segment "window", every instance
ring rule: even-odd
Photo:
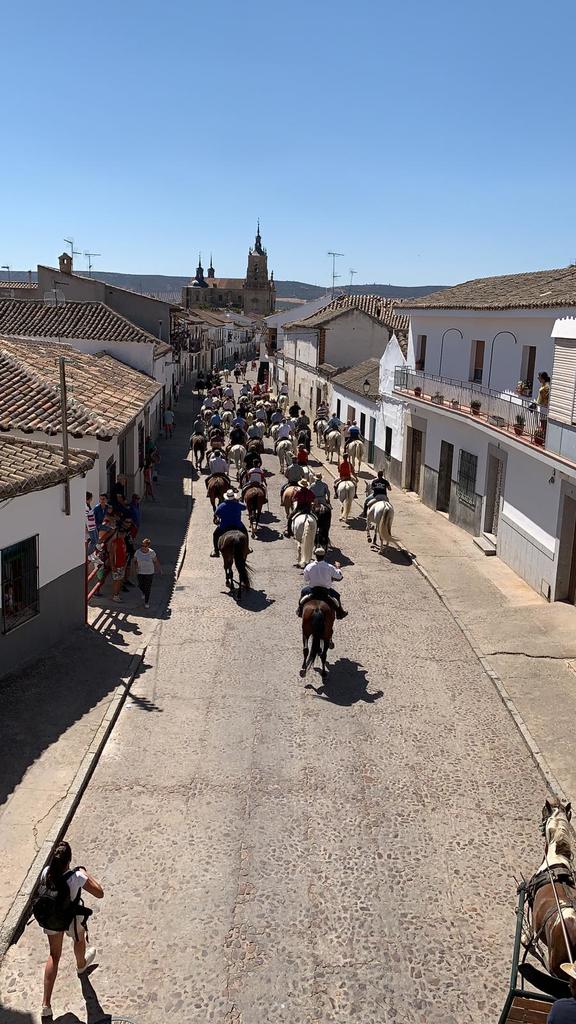
[[[476,492],[477,456],[460,449],[459,460],[457,494],[459,500],[463,503],[475,508],[476,502]]]
[[[476,340],[472,342],[472,359],[470,376],[470,380],[476,383],[482,383],[485,346],[485,340]]]
[[[341,411],[341,400],[337,398],[336,409],[336,414],[339,418],[340,417]]]
[[[140,422],[138,426],[138,466],[140,470],[144,467],[145,459],[145,434],[144,423]]]
[[[356,410],[354,406],[348,405],[347,408],[347,419],[351,422],[355,421],[356,417]]]
[[[2,629],[4,634],[39,614],[38,557],[38,535],[34,536],[5,548],[0,553],[1,565]]]
[[[363,437],[365,436],[366,421],[366,417],[365,413],[361,413],[360,416],[360,431]]]
[[[425,368],[426,353],[427,337],[426,335],[419,335],[417,339],[416,356],[416,364],[415,366],[416,370],[423,371]]]
[[[320,365],[325,362],[326,352],[326,332],[325,328],[320,328],[319,333],[318,365]]]
[[[534,385],[534,377],[536,354],[536,346],[523,346],[522,355],[521,373],[520,375],[522,382],[526,384],[531,392]]]
[[[127,439],[125,434],[119,441],[119,470],[120,474],[126,474],[127,458]]]
[[[386,425],[385,430],[385,456],[391,456],[392,440],[392,428]]]

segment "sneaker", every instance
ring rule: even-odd
[[[85,963],[84,967],[78,969],[77,972],[79,976],[83,974],[94,961],[96,954],[96,950],[93,946],[86,949],[85,959]]]
[[[51,1006],[43,1006],[41,1012],[41,1017],[44,1021],[44,1019],[53,1019],[53,1012]]]
[[[114,595],[112,598],[112,600],[116,603],[122,603],[119,595]]]
[[[213,558],[218,558],[220,554],[213,551],[211,552],[210,553],[210,557]]]

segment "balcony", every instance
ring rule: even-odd
[[[519,440],[529,445],[542,448],[545,440],[545,428],[541,426],[538,411],[534,408],[532,400],[516,394],[509,394],[486,388],[472,382],[464,382],[405,367],[395,367],[394,392],[426,404],[438,406],[455,414],[469,418],[500,431],[513,435]]]

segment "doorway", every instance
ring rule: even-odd
[[[490,454],[489,461],[486,500],[486,506],[484,524],[484,533],[497,537],[502,494],[504,486],[504,461]]]
[[[576,499],[565,494],[562,505],[561,524],[559,536],[560,540],[558,554],[558,567],[555,594],[555,600],[562,600],[572,604],[576,604]]]
[[[448,513],[449,511],[451,491],[454,446],[446,441],[442,440],[441,445],[440,460],[437,492],[436,509],[441,512]]]
[[[410,450],[410,472],[409,477],[408,490],[419,493],[420,485],[422,450],[422,431],[411,427]]]

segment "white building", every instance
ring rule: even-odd
[[[59,357],[65,357],[69,443],[81,442],[82,448],[91,452],[96,462],[89,472],[86,487],[96,496],[103,492],[109,493],[117,475],[122,473],[128,476],[128,490],[143,493],[143,470],[145,454],[145,440],[148,435],[156,436],[160,427],[162,389],[159,383],[104,353],[92,355],[80,352],[67,345],[48,342],[0,339],[0,431],[19,437],[58,444],[63,442],[59,382]]]
[[[346,295],[336,299],[324,308],[304,319],[290,322],[285,325],[284,349],[281,355],[284,380],[288,383],[290,392],[308,412],[313,413],[321,401],[329,398],[329,381],[337,371],[371,358],[380,359],[393,333],[408,330],[408,319],[404,314],[395,314],[392,301],[378,296],[360,295]]]
[[[411,302],[408,363],[396,371],[394,394],[407,403],[402,478],[403,486],[418,493],[423,501],[475,536],[486,553],[497,554],[537,591],[552,600],[575,599],[576,570],[571,574],[576,506],[576,451],[572,425],[576,372],[572,356],[571,321],[560,319],[576,311],[576,266],[563,269],[472,281]],[[549,421],[535,406],[540,370],[552,375]]]
[[[0,435],[0,674],[16,670],[25,661],[44,654],[49,647],[70,636],[71,630],[85,623],[86,592],[85,573],[85,476],[92,469],[94,458],[87,452],[71,450],[69,456],[70,513],[65,513],[65,484],[67,472],[64,466],[62,449],[54,445]]]

